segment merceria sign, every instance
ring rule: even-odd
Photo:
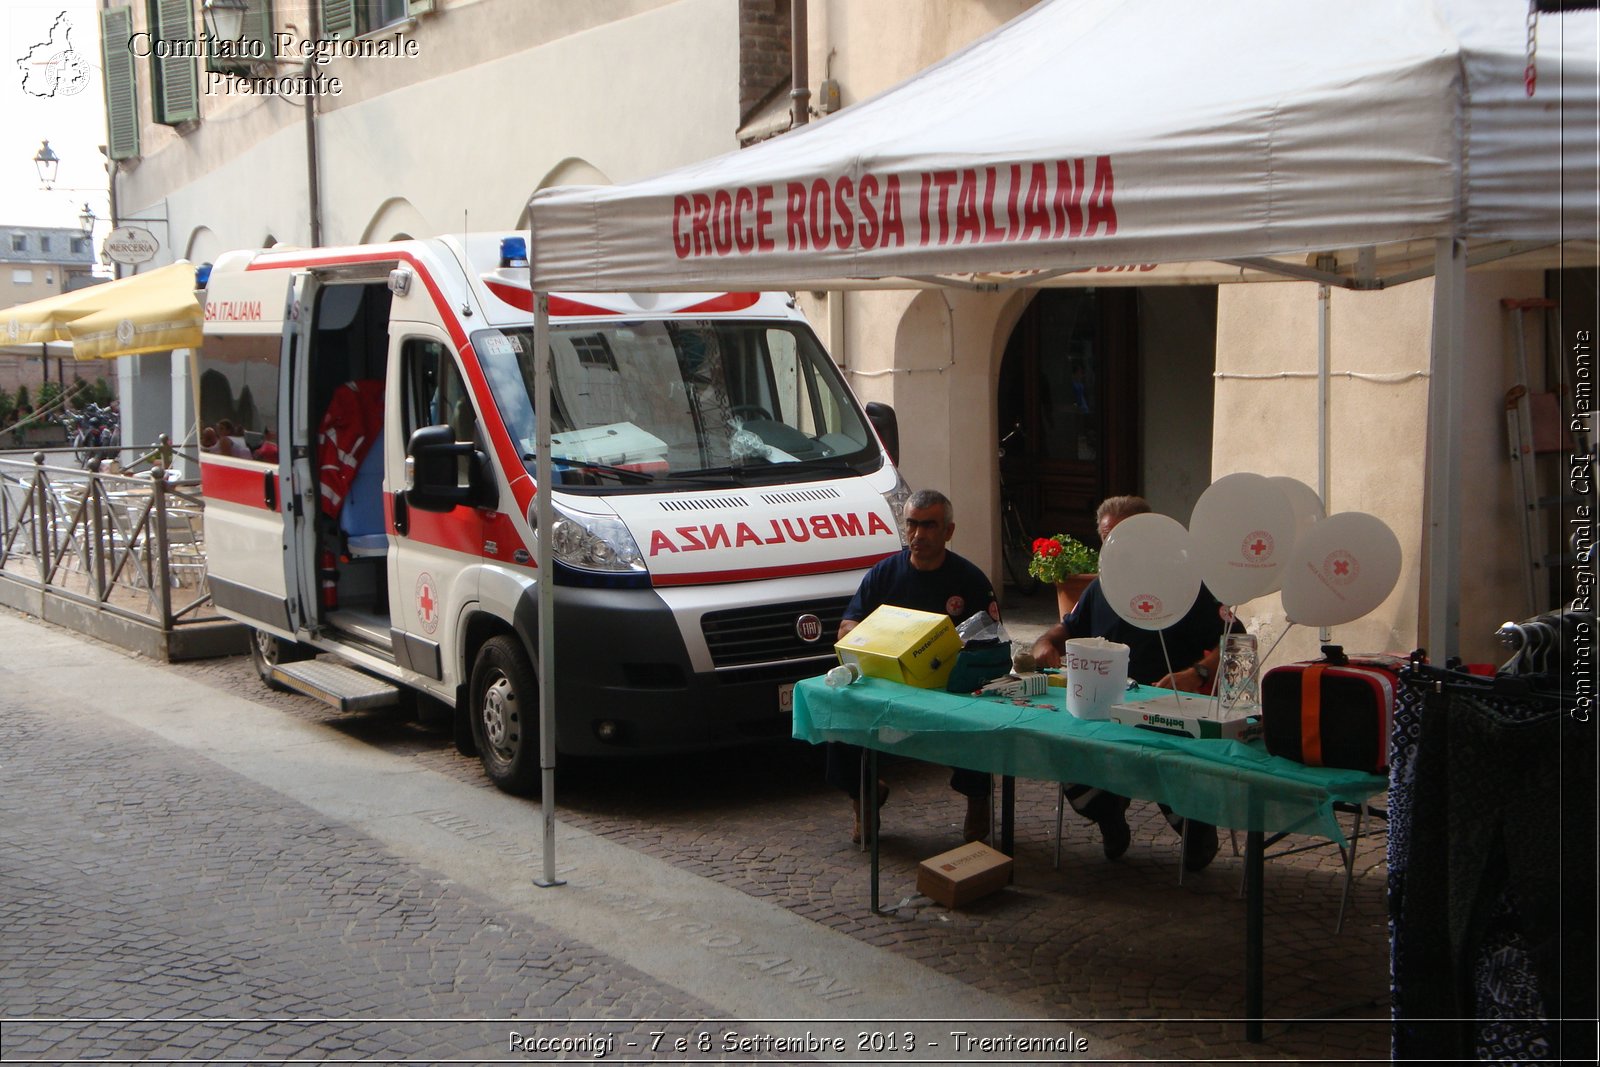
[[[125,264],[135,264],[147,262],[154,258],[160,247],[156,238],[148,230],[134,226],[122,226],[114,229],[104,242],[103,249],[108,257],[115,262]]]

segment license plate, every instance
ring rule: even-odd
[[[788,715],[793,712],[793,703],[794,683],[781,684],[778,691],[778,703],[780,713]]]

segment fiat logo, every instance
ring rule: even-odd
[[[803,614],[796,621],[795,628],[798,638],[807,643],[815,643],[822,637],[823,626],[819,617],[813,614]]]

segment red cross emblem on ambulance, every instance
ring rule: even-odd
[[[415,601],[417,617],[424,631],[431,634],[436,630],[439,620],[439,607],[432,577],[426,572],[421,572],[416,583]]]

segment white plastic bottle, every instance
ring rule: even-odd
[[[842,688],[849,685],[862,676],[859,666],[854,663],[843,663],[827,671],[825,681],[829,687]]]

